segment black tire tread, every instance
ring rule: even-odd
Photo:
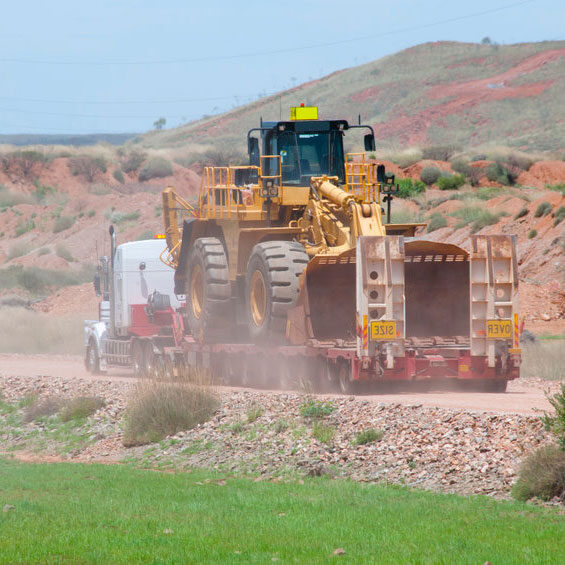
[[[266,283],[268,287],[270,308],[267,322],[269,331],[263,332],[273,338],[280,337],[285,331],[288,311],[295,306],[298,297],[299,287],[299,278],[308,262],[309,258],[303,246],[299,243],[291,241],[270,241],[255,245],[250,256],[248,267],[248,278],[250,274],[249,267],[259,261],[263,263],[267,276]],[[267,336],[263,334],[262,339]]]
[[[197,261],[201,263],[205,280],[205,294],[202,324],[200,328],[191,328],[193,334],[200,333],[205,340],[217,338],[217,329],[226,324],[226,312],[231,300],[231,285],[227,257],[223,244],[217,237],[205,237],[196,239],[192,248],[189,260],[189,273],[186,284],[187,308],[190,308],[189,302],[190,286],[190,265]]]

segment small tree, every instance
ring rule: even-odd
[[[162,117],[161,117],[153,123],[155,129],[158,130],[162,130],[166,123],[166,118]]]
[[[492,41],[489,36],[485,36],[481,41],[481,44],[486,45],[492,45]]]

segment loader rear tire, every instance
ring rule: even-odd
[[[231,310],[231,284],[229,279],[228,262],[226,253],[222,243],[219,239],[212,237],[196,239],[188,261],[188,273],[185,293],[186,297],[186,316],[190,332],[197,341],[214,341],[221,338],[232,323]]]
[[[245,291],[247,323],[251,340],[255,342],[275,342],[283,340],[286,328],[287,312],[296,305],[299,289],[299,278],[307,264],[309,259],[304,247],[300,243],[289,241],[270,241],[255,245],[250,256],[248,263]]]

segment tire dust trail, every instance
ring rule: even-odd
[[[536,414],[540,411],[552,409],[546,397],[546,391],[556,391],[558,383],[534,379],[509,381],[507,393],[489,393],[446,391],[416,392],[405,392],[385,394],[357,395],[357,399],[377,403],[409,405],[420,405],[430,407],[439,407],[460,410],[480,411],[500,413]],[[0,354],[0,376],[49,376],[63,378],[75,378],[110,381],[118,380],[134,382],[136,379],[128,369],[113,369],[107,375],[91,376],[84,367],[82,357],[67,355],[48,355]],[[258,389],[247,389],[243,387],[231,387],[227,386],[222,389],[237,391]],[[265,394],[284,394],[284,391],[265,390]],[[339,395],[324,395],[337,397]]]

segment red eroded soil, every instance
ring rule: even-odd
[[[96,295],[92,283],[84,283],[86,284],[62,288],[44,300],[33,305],[33,309],[39,312],[49,313],[56,316],[61,316],[78,313],[92,319],[98,319],[98,311],[99,299]]]
[[[446,171],[453,174],[453,171],[450,163],[445,161],[431,160],[427,159],[418,162],[403,170],[404,176],[412,178],[419,179],[421,174],[422,170],[427,167],[433,167],[437,168],[441,171]]]
[[[516,85],[512,81],[549,63],[565,56],[565,49],[555,49],[531,56],[521,61],[507,71],[481,79],[456,83],[450,83],[433,86],[428,89],[427,94],[428,99],[437,103],[414,114],[408,115],[401,113],[385,122],[374,124],[375,134],[379,137],[386,137],[387,131],[402,132],[402,138],[407,144],[416,145],[427,142],[427,131],[432,124],[442,124],[447,117],[453,114],[461,114],[481,104],[505,99],[534,97],[538,96],[554,84],[555,80],[545,80],[532,83]],[[474,123],[476,127],[481,127],[480,119]]]
[[[565,182],[565,161],[540,161],[533,164],[527,173],[545,184],[561,184]]]

